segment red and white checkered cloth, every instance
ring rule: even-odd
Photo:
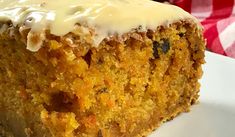
[[[228,56],[235,58],[235,0],[170,0],[170,2],[186,10],[199,19],[204,27],[204,35],[207,40],[207,49],[213,52]]]

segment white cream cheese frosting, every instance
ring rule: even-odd
[[[157,26],[162,25],[166,25],[180,19],[191,18],[196,21],[195,18],[188,13],[181,9],[175,6],[160,3],[149,0],[0,0],[0,21],[11,21],[13,25],[18,27],[25,26],[31,29],[32,33],[42,32],[46,30],[50,30],[50,33],[58,36],[62,36],[72,31],[77,23],[88,26],[94,28],[96,35],[94,38],[95,45],[99,45],[102,40],[110,35],[115,34],[120,34],[126,33],[130,31],[135,28],[139,28],[141,26],[141,31],[145,31],[148,29],[156,29]],[[41,46],[37,46],[36,48],[27,48],[33,51],[37,51]]]

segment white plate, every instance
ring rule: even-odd
[[[202,85],[200,95],[200,103],[192,107],[191,112],[182,114],[173,120],[164,124],[149,137],[235,137],[235,59],[233,59],[215,54],[214,53],[206,52],[206,63],[203,68],[204,70],[204,74],[201,83]]]

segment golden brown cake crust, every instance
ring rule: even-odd
[[[78,25],[74,31],[62,37],[51,35],[48,31],[42,48],[37,52],[31,52],[26,49],[26,41],[28,30],[24,29],[20,31],[8,24],[4,32],[0,36],[0,122],[3,127],[16,136],[48,137],[52,136],[59,137],[85,137],[89,136],[100,137],[118,137],[143,136],[147,135],[164,121],[171,119],[180,113],[189,111],[189,107],[197,101],[200,86],[198,80],[202,74],[201,66],[204,62],[204,58],[205,42],[202,36],[201,30],[197,25],[187,20],[183,20],[168,26],[161,26],[154,30],[149,30],[146,32],[138,32],[138,30],[125,34],[121,37],[115,36],[105,39],[96,49],[92,44],[93,35],[95,35],[94,30]],[[31,42],[37,42],[38,35]]]

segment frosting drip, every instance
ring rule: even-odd
[[[0,21],[11,21],[14,26],[24,26],[31,29],[31,32],[35,33],[37,32],[41,32],[47,29],[50,30],[50,33],[58,36],[62,36],[72,31],[76,23],[80,23],[82,25],[86,25],[90,27],[95,29],[96,36],[94,38],[94,42],[96,46],[106,37],[113,34],[122,34],[140,26],[140,31],[144,31],[148,29],[154,29],[158,26],[164,24],[169,24],[176,20],[180,19],[189,18],[193,18],[190,14],[179,8],[175,6],[155,2],[148,0],[0,0]],[[40,48],[35,48],[34,51],[36,51]]]

